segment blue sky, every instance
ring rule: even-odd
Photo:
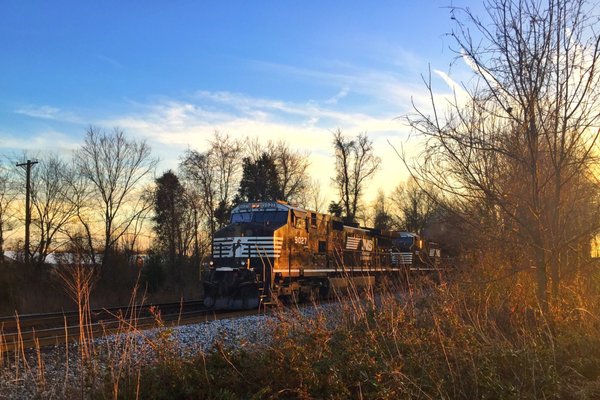
[[[449,73],[456,79],[459,67],[449,68],[456,55],[449,49],[452,41],[445,35],[452,27],[448,8],[450,1],[389,1],[367,2],[318,1],[219,1],[134,1],[0,1],[0,155],[9,155],[22,150],[68,152],[79,145],[89,124],[105,128],[120,127],[131,137],[146,139],[161,159],[160,170],[175,168],[180,154],[188,147],[202,150],[215,129],[235,136],[288,141],[291,146],[311,153],[311,172],[327,187],[334,170],[331,155],[331,131],[339,128],[351,136],[365,131],[371,136],[385,164],[372,186],[388,188],[407,176],[388,141],[416,152],[406,141],[409,131],[397,117],[411,111],[411,98],[421,105],[426,99],[420,76],[431,65],[439,92],[451,91],[442,78]]]

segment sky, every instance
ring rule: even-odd
[[[418,154],[417,142],[401,118],[412,111],[412,102],[425,108],[428,99],[422,79],[431,66],[435,88],[440,93],[450,93],[452,80],[459,81],[465,76],[447,33],[451,31],[450,0],[392,1],[162,1],[40,1],[0,0],[0,155],[4,159],[26,151],[42,158],[46,151],[67,155],[82,143],[89,125],[110,131],[114,126],[123,129],[130,138],[147,140],[160,161],[158,173],[177,168],[179,158],[187,148],[203,151],[215,130],[237,137],[257,137],[263,141],[284,139],[292,148],[310,153],[310,174],[318,180],[328,201],[334,198],[330,180],[334,173],[332,134],[338,128],[351,137],[365,131],[374,142],[377,155],[383,159],[382,167],[369,186],[369,199],[380,188],[388,192],[408,175],[393,147],[410,155]]]

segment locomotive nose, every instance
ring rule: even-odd
[[[234,234],[235,237],[248,237],[255,236],[256,232],[252,227],[244,226],[236,226]]]

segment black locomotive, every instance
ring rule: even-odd
[[[338,218],[296,207],[278,201],[270,202],[245,203],[233,208],[229,225],[215,233],[212,245],[212,260],[208,275],[204,282],[205,306],[220,309],[249,309],[280,299],[295,299],[324,295],[334,288],[342,288],[351,285],[361,287],[373,285],[377,275],[405,273],[410,270],[436,270],[440,257],[440,249],[434,243],[427,243],[416,235],[408,232],[382,231],[345,224]]]

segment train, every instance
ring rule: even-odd
[[[438,270],[442,251],[436,243],[429,242],[413,233],[365,228],[353,223],[345,223],[338,217],[297,207],[281,201],[260,201],[239,204],[232,210],[229,224],[214,233],[212,244],[212,256],[204,283],[204,306],[216,309],[251,309],[281,301],[294,301],[325,296],[336,290],[351,287],[362,288],[374,285],[378,277],[394,275],[401,276],[410,271],[431,271]]]

